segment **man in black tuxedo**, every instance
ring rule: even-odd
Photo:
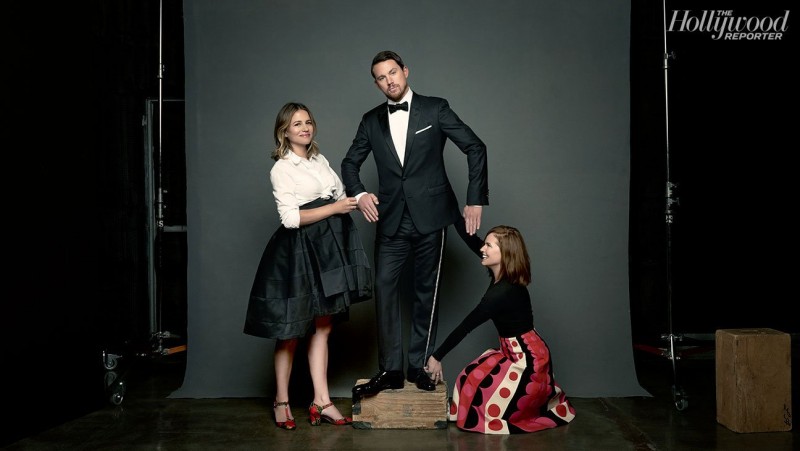
[[[472,250],[478,254],[481,242],[476,233],[480,226],[482,206],[488,204],[488,176],[486,146],[456,114],[445,99],[425,96],[412,92],[407,83],[409,71],[398,54],[383,50],[374,57],[371,68],[375,84],[389,100],[364,114],[352,144],[341,164],[341,172],[348,196],[357,196],[359,209],[368,222],[377,222],[375,251],[376,285],[375,291],[379,357],[379,371],[369,382],[353,387],[354,396],[375,394],[384,389],[403,388],[403,349],[399,292],[400,278],[410,253],[413,257],[414,291],[406,378],[424,390],[435,390],[435,385],[424,370],[426,359],[435,347],[438,286],[447,228],[453,223]],[[445,170],[443,151],[448,138],[467,156],[469,182],[463,216]],[[379,178],[377,195],[364,187],[359,176],[360,168],[371,152],[374,158]]]

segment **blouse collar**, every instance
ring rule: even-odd
[[[296,165],[297,165],[306,160],[295,153],[291,150],[287,153],[286,157],[289,161]],[[315,154],[307,159],[307,161],[315,161],[317,157]]]

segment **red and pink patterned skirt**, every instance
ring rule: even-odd
[[[465,367],[457,377],[449,412],[451,421],[455,421],[460,429],[487,434],[508,434],[533,432],[567,424],[575,417],[575,411],[554,379],[548,346],[534,329],[519,336],[507,338],[500,337],[500,349],[489,349]]]

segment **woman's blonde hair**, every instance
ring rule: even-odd
[[[526,245],[521,234],[516,228],[503,225],[499,225],[489,230],[486,235],[494,234],[498,241],[501,253],[501,267],[499,277],[501,279],[507,279],[514,284],[526,286],[530,284],[531,280],[531,271],[530,260]]]
[[[313,115],[309,109],[304,104],[293,102],[289,102],[283,106],[277,115],[274,128],[274,136],[276,147],[271,154],[271,158],[276,161],[287,155],[291,150],[291,144],[286,136],[286,131],[290,126],[293,115],[298,111],[302,110],[307,112],[311,120],[313,128],[312,140],[307,150],[307,157],[311,157],[320,153],[318,145],[314,139],[317,133],[317,126]]]

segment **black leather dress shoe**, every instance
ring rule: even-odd
[[[353,396],[374,395],[385,389],[399,389],[404,387],[404,375],[402,371],[397,370],[395,371],[382,371],[380,372],[366,383],[354,386],[352,390]]]
[[[415,383],[419,374],[425,374],[424,370],[420,368],[410,368],[410,366],[407,370],[406,375],[406,379],[408,382]]]
[[[418,373],[415,383],[417,387],[421,390],[428,391],[434,391],[436,388],[436,383],[428,377],[428,375],[423,371]]]

